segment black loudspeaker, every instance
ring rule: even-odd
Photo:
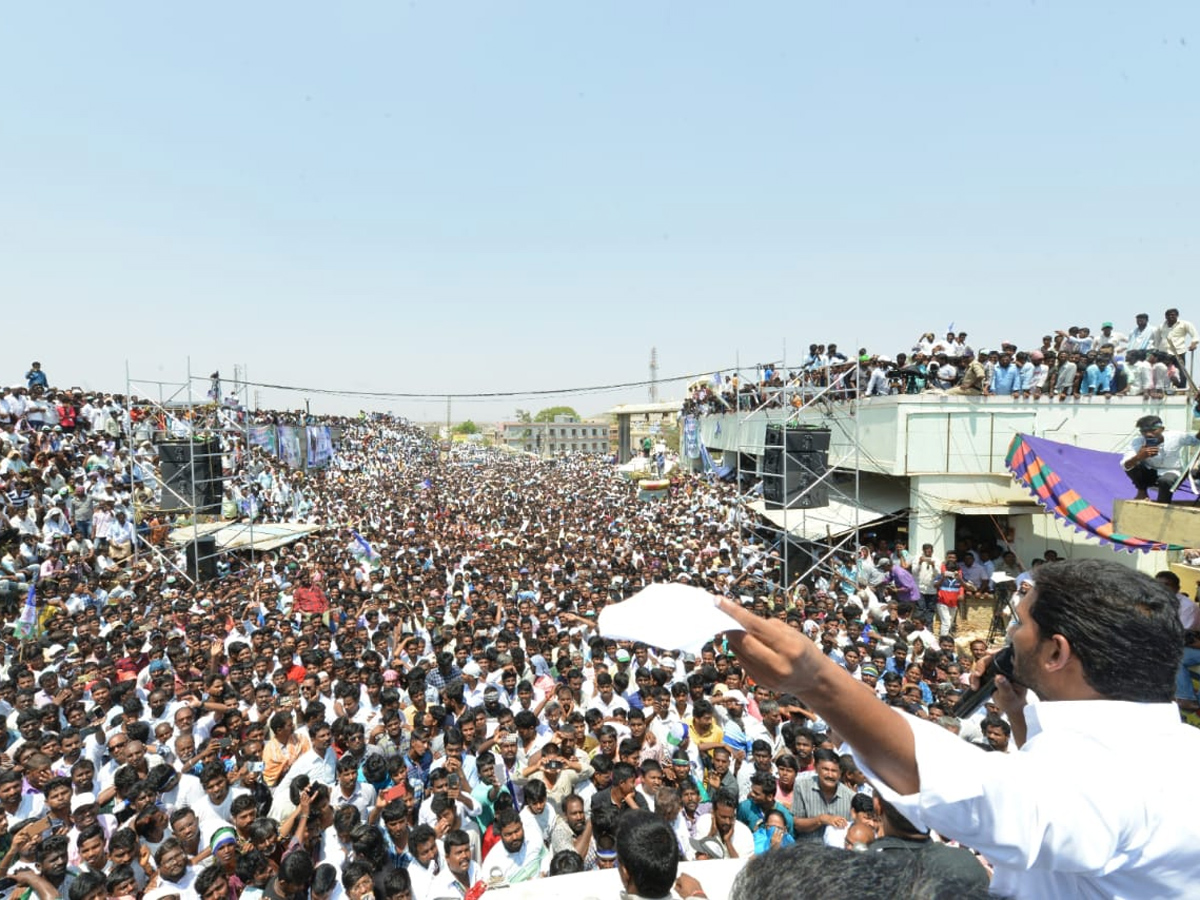
[[[831,429],[809,426],[790,426],[785,429],[778,425],[767,425],[765,440],[765,447],[780,447],[786,445],[787,452],[793,454],[818,452],[827,454],[830,447]]]
[[[186,569],[188,575],[195,578],[199,582],[210,580],[217,577],[217,550],[215,537],[211,535],[198,537],[186,545]]]
[[[767,446],[762,457],[763,490],[764,506],[769,509],[801,509],[825,507],[829,504],[828,489],[824,477],[828,469],[828,456],[826,451],[791,452],[785,453],[783,445]]]
[[[166,442],[158,445],[162,494],[160,508],[166,510],[195,510],[201,513],[219,512],[223,493],[221,452],[219,440],[214,438],[205,441],[189,442]]]

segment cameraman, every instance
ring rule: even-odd
[[[1152,486],[1157,488],[1157,503],[1171,503],[1174,488],[1188,462],[1184,455],[1184,447],[1200,446],[1200,436],[1165,430],[1162,420],[1157,414],[1140,417],[1136,424],[1139,434],[1131,443],[1131,448],[1122,459],[1122,468],[1138,490],[1135,499],[1142,500],[1148,499],[1148,491]]]

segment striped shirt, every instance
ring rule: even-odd
[[[832,801],[827,800],[821,790],[819,780],[814,772],[798,777],[795,784],[791,811],[794,820],[814,818],[825,814],[852,820],[851,803],[855,793],[844,784],[839,783]],[[798,842],[822,843],[826,826],[823,825],[811,832],[794,834]]]

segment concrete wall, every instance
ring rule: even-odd
[[[793,421],[832,428],[830,463],[835,467],[907,478],[910,498],[909,545],[916,550],[926,541],[942,552],[953,545],[956,515],[1006,515],[1014,528],[1016,550],[1026,563],[1051,548],[1066,558],[1113,557],[1114,549],[1087,538],[1042,509],[1023,488],[1013,482],[1004,462],[1014,435],[1024,433],[1107,452],[1122,451],[1133,437],[1136,418],[1152,412],[1161,416],[1169,429],[1189,429],[1189,412],[1183,396],[1150,403],[1137,398],[1094,398],[1062,403],[1047,400],[1014,402],[1009,398],[972,398],[925,394],[864,399],[858,405],[830,404],[803,409]],[[701,438],[710,449],[760,455],[767,425],[788,420],[788,410],[767,410],[752,414],[701,417]],[[1166,552],[1126,555],[1126,560],[1138,570],[1151,573],[1167,567]]]
[[[1163,417],[1168,429],[1188,429],[1188,408],[1182,397],[1150,403],[1137,398],[1095,398],[1063,403],[1049,400],[1016,402],[1000,397],[974,398],[926,394],[868,398],[853,407],[841,403],[802,409],[795,420],[802,424],[824,425],[832,429],[830,459],[833,466],[896,475],[943,473],[1008,475],[1004,460],[1013,435],[1021,432],[1103,451],[1124,449],[1134,435],[1134,421],[1151,411]],[[766,410],[755,414],[701,417],[701,437],[710,449],[759,453],[767,424],[782,422],[789,416],[787,410]]]

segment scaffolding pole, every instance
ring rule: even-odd
[[[748,537],[762,537],[769,547],[779,551],[781,562],[781,583],[777,588],[788,598],[795,586],[816,572],[826,569],[836,578],[839,574],[829,561],[852,540],[857,545],[861,529],[860,444],[858,406],[860,385],[856,384],[853,398],[846,397],[847,410],[856,422],[853,437],[854,484],[853,495],[849,495],[837,486],[834,473],[849,461],[848,456],[830,460],[824,472],[789,503],[785,494],[789,471],[794,471],[787,450],[787,428],[801,421],[806,411],[817,411],[821,414],[820,424],[829,427],[836,421],[843,434],[845,430],[829,400],[845,387],[842,382],[850,370],[835,378],[833,366],[826,366],[824,383],[813,390],[813,386],[794,383],[791,377],[781,378],[782,386],[776,389],[760,382],[757,394],[749,409],[743,409],[744,396],[739,360],[738,392],[735,396],[735,412],[738,423],[737,449],[738,519],[744,543]],[[822,486],[833,495],[854,507],[854,519],[840,535],[828,535],[825,542],[802,539],[811,546],[803,571],[794,577],[790,550],[794,539],[791,518],[794,502]],[[781,428],[782,481],[784,492],[781,526],[750,509],[749,502],[757,496],[763,499],[763,459],[766,449],[766,429],[774,424]],[[777,400],[783,412],[778,420],[771,421],[770,406]],[[798,524],[804,529],[807,522],[807,508],[799,509]],[[756,464],[752,471],[744,467],[744,460],[755,456]],[[762,440],[757,439],[758,427],[756,417],[762,418]],[[782,371],[787,375],[785,345]],[[750,432],[757,437],[747,442]]]

